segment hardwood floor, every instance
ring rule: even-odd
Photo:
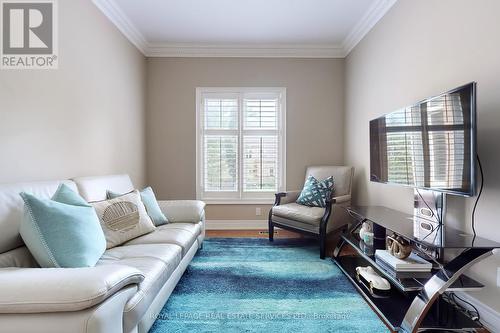
[[[209,238],[211,237],[216,238],[220,237],[225,238],[268,238],[268,230],[206,230],[206,237]],[[286,230],[275,228],[275,238],[306,238],[311,237],[305,235]],[[327,237],[326,256],[331,257],[336,244],[339,238],[339,234],[333,233]]]
[[[268,238],[268,230],[206,230],[206,237],[214,237],[241,238]],[[303,235],[286,230],[275,230],[275,234],[274,237],[279,238],[305,238]]]

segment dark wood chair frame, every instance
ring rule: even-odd
[[[333,207],[332,207],[337,201],[333,198],[329,198],[326,202],[325,212],[320,222],[319,229],[319,233],[317,233],[283,224],[272,220],[272,208],[270,209],[269,214],[268,221],[269,241],[273,242],[274,238],[274,226],[284,229],[297,232],[304,234],[311,235],[319,239],[320,243],[320,258],[323,259],[325,258],[326,246],[327,232],[327,226]],[[281,201],[281,198],[285,197],[288,194],[285,192],[275,193],[275,201],[273,207],[280,205]],[[329,232],[336,231],[333,230]]]

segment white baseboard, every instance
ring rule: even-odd
[[[500,313],[496,311],[496,310],[474,298],[468,293],[460,292],[455,293],[460,297],[469,302],[473,304],[477,309],[480,315],[480,320],[483,325],[492,333],[500,333]]]
[[[206,229],[209,230],[253,230],[262,229],[266,230],[268,227],[268,220],[206,220]]]

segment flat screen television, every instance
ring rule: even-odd
[[[469,83],[438,96],[427,99],[370,121],[370,180],[376,182],[401,185],[465,196],[473,196],[475,192],[476,125],[476,83]]]

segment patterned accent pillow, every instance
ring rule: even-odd
[[[155,195],[151,187],[148,187],[140,191],[141,198],[144,205],[148,214],[152,220],[155,226],[159,226],[168,223],[168,219],[163,213],[159,205]],[[107,190],[107,199],[113,199],[125,194],[120,194],[109,190]]]
[[[334,188],[333,189],[334,184],[333,175],[319,182],[314,176],[310,175],[305,182],[304,187],[295,203],[307,206],[318,207],[326,207],[326,201],[331,198]]]
[[[135,190],[132,192],[112,199],[91,203],[94,207],[101,224],[106,240],[106,248],[108,249],[124,243],[132,239],[148,233],[154,231],[155,227],[151,219],[148,215],[140,196],[139,191]]]

